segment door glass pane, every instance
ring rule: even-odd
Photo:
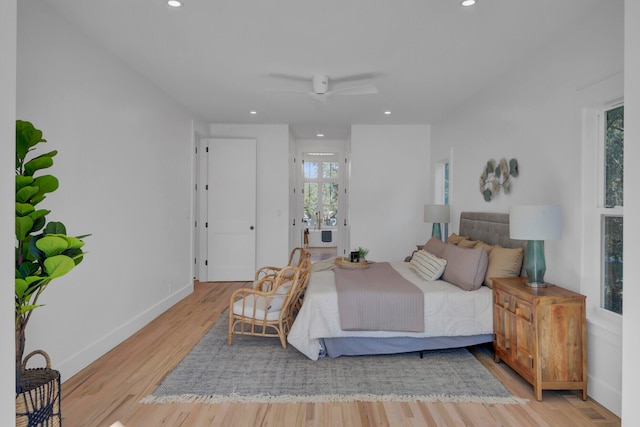
[[[603,246],[603,308],[622,315],[623,281],[623,245],[622,241],[623,231],[623,217],[605,216],[603,220],[604,233]]]
[[[318,178],[318,162],[313,162],[305,161],[304,164],[304,177],[307,178]]]
[[[624,107],[622,106],[606,112],[606,123],[605,146],[606,161],[605,170],[605,207],[623,206],[623,164],[624,142]]]
[[[338,200],[338,183],[324,182],[322,185],[323,216],[323,225],[331,226],[335,226],[337,221],[336,216],[337,216]]]
[[[316,217],[318,198],[318,184],[314,183],[306,182],[304,185],[304,221],[307,227],[311,227],[315,226],[316,222]]]

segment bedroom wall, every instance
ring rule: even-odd
[[[468,100],[466,104],[432,125],[432,158],[441,158],[453,151],[451,204],[454,218],[453,231],[458,230],[458,214],[464,210],[508,212],[510,204],[560,204],[562,208],[563,231],[561,240],[545,242],[547,269],[546,280],[579,292],[581,288],[582,266],[581,253],[583,216],[580,184],[582,131],[581,110],[576,101],[584,89],[623,72],[623,1],[604,2],[591,15],[559,35],[553,44],[542,49],[515,69],[507,70],[501,78]],[[614,412],[620,414],[621,384],[620,358],[621,339],[620,332],[608,335],[606,340],[593,334],[597,326],[589,319],[588,331],[589,371],[589,394]],[[511,195],[500,194],[490,203],[485,202],[479,190],[479,179],[487,159],[498,159],[518,159],[520,175],[512,180]]]
[[[257,212],[256,235],[256,259],[257,267],[267,265],[284,265],[288,262],[289,250],[289,148],[289,125],[210,124],[211,137],[230,138],[255,138],[257,142]]]
[[[64,220],[70,234],[92,233],[86,240],[87,256],[78,268],[50,285],[40,301],[47,305],[35,312],[27,331],[27,352],[36,348],[46,349],[65,380],[108,351],[192,291],[191,205],[193,128],[191,114],[169,98],[160,90],[73,27],[42,2],[19,2],[18,12],[17,117],[31,121],[44,132],[48,149],[59,149],[52,172],[60,179],[60,188],[43,203],[52,210],[48,220]]]
[[[15,110],[16,92],[15,88],[16,72],[17,0],[4,1],[0,22],[0,93],[0,141],[4,141],[0,145],[0,219],[0,266],[0,346],[3,350],[0,354],[0,426],[10,426],[15,424],[15,361],[14,318],[11,309],[15,306],[10,293],[13,281],[14,239],[15,239],[14,222],[4,218],[11,218],[15,213],[14,197],[15,193],[15,163]]]
[[[432,193],[429,182],[431,175],[430,148],[430,125],[352,125],[351,131],[350,217],[351,231],[350,243],[353,248],[360,246],[370,249],[368,258],[372,260],[402,260],[414,250],[416,244],[424,244],[430,232],[423,220],[424,204],[430,202]]]

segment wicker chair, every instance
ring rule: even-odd
[[[305,256],[308,252],[304,249],[300,247],[296,247],[291,252],[287,266],[292,266],[299,267],[303,261]],[[255,275],[255,283],[266,277],[270,277],[274,278],[283,267],[264,266],[257,271]]]
[[[275,277],[271,276],[263,277],[254,284],[253,288],[242,288],[235,291],[230,298],[229,317],[228,344],[232,344],[233,334],[275,337],[279,337],[283,348],[287,348],[287,335],[292,325],[296,313],[295,308],[308,279],[311,264],[308,255],[303,257],[303,268],[292,266],[281,267]]]

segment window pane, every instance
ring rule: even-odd
[[[604,222],[603,263],[603,308],[622,315],[623,281],[623,217],[604,216]]]
[[[606,161],[605,170],[605,207],[623,206],[623,164],[624,142],[624,107],[622,106],[606,112],[606,123],[605,146]]]
[[[336,162],[324,162],[322,163],[323,173],[323,178],[337,178],[338,176],[338,163]]]
[[[307,178],[318,178],[318,162],[311,162],[305,161],[304,164],[304,177]]]

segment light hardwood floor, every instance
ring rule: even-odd
[[[62,384],[62,405],[63,425],[69,427],[103,427],[121,421],[126,427],[169,426],[249,426],[519,426],[619,426],[621,420],[593,400],[582,401],[575,391],[560,392],[544,391],[542,403],[535,400],[532,388],[503,363],[495,364],[492,359],[492,349],[488,346],[474,348],[473,352],[479,360],[517,396],[529,399],[527,404],[503,405],[476,404],[422,403],[417,402],[269,404],[140,404],[139,400],[153,392],[164,376],[188,353],[190,349],[226,309],[231,292],[248,283],[196,283],[194,293],[177,304],[133,336],[73,377]]]

